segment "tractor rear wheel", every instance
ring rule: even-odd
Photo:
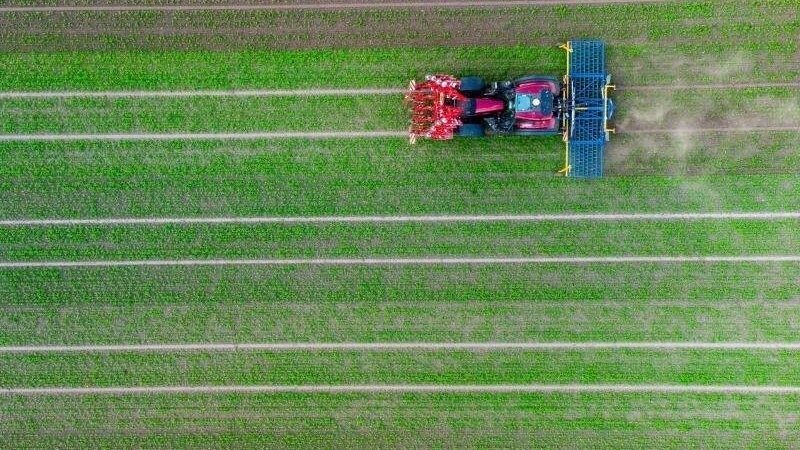
[[[471,77],[465,77],[460,80],[460,84],[459,91],[466,95],[478,95],[482,94],[486,87],[485,83],[483,79],[479,77],[469,76]]]
[[[479,124],[469,123],[467,124],[462,124],[456,131],[456,135],[460,137],[484,137],[485,133],[483,125]]]

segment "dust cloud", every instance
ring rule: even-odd
[[[800,92],[785,88],[765,89],[763,95],[753,95],[755,88],[709,89],[673,88],[669,86],[697,85],[699,77],[709,84],[726,84],[753,72],[756,63],[744,52],[735,52],[724,56],[710,55],[696,59],[666,57],[659,65],[670,64],[674,74],[669,84],[665,83],[663,89],[633,90],[626,91],[623,85],[616,95],[619,114],[615,124],[618,132],[607,149],[607,167],[612,174],[685,175],[709,175],[735,169],[737,161],[755,160],[774,140],[774,132],[757,131],[767,127],[796,128],[800,133]],[[800,151],[800,135],[797,139],[783,138],[778,144],[789,147],[781,149],[778,156],[790,159],[793,153]],[[686,190],[708,189],[711,194],[711,186],[697,186],[693,180],[686,186]],[[711,128],[738,130],[734,133],[705,131]]]

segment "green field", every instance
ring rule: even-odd
[[[105,225],[1,224],[22,219],[193,218],[623,213],[800,212],[800,24],[795,1],[765,0],[462,8],[263,11],[0,12],[0,135],[297,131],[403,131],[408,121],[400,95],[313,95],[140,98],[9,98],[10,92],[401,88],[428,73],[476,74],[491,79],[564,71],[564,53],[553,45],[567,38],[597,37],[608,41],[608,67],[617,82],[618,132],[607,148],[605,178],[586,182],[555,176],[564,159],[562,139],[517,137],[410,144],[403,138],[28,142],[0,141],[0,448],[170,448],[653,447],[794,448],[800,445],[800,395],[761,393],[576,392],[572,393],[276,393],[15,394],[18,388],[205,386],[504,385],[582,385],[800,387],[797,349],[595,349],[590,343],[797,343],[800,332],[800,265],[796,262],[717,262],[311,265],[84,267],[8,267],[2,263],[155,260],[580,256],[800,256],[800,219],[605,220]],[[10,352],[15,346],[252,343],[412,343],[584,343],[583,348],[539,350],[378,350]],[[707,128],[733,128],[737,132],[701,131]],[[491,22],[484,31],[464,31]]]
[[[380,447],[430,446],[443,447],[469,439],[469,447],[528,446],[559,447],[569,435],[570,445],[578,447],[613,446],[701,446],[788,447],[796,438],[795,399],[780,396],[656,395],[439,395],[322,395],[174,395],[149,397],[143,405],[141,398],[111,397],[73,399],[51,398],[19,398],[7,401],[7,407],[19,412],[11,430],[15,435],[14,446],[52,445],[120,447],[207,446],[223,447],[252,446],[303,447],[307,446]],[[46,433],[30,434],[43,423],[49,424]]]

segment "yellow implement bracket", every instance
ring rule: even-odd
[[[569,122],[567,119],[566,114],[562,114],[562,122],[563,138],[565,145],[565,165],[558,173],[568,177],[571,168],[569,164]],[[566,104],[570,95],[570,80],[569,76],[570,70],[570,54],[573,50],[569,41],[559,46],[559,48],[564,49],[566,53],[567,59],[566,65],[567,69],[564,78],[564,89],[561,90],[563,94],[562,99],[563,104]]]
[[[569,172],[571,168],[569,164],[569,144],[568,133],[566,130],[563,134],[563,138],[565,145],[565,163],[564,168],[558,171],[558,174],[562,174],[565,176],[569,176]]]
[[[604,111],[604,131],[608,132],[615,133],[615,128],[609,128],[607,120],[608,116],[608,89],[616,90],[616,86],[611,84],[606,84],[603,89]]]

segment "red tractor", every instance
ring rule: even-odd
[[[583,177],[602,177],[604,146],[614,128],[609,128],[608,123],[614,112],[614,104],[607,94],[612,87],[609,76],[605,71],[605,54],[603,41],[571,41],[561,46],[567,51],[567,71],[562,83],[557,77],[536,75],[528,76],[511,81],[485,82],[480,77],[465,77],[460,79],[447,75],[428,75],[423,83],[411,82],[405,99],[411,106],[410,140],[413,144],[419,137],[440,140],[450,139],[455,136],[480,137],[487,135],[545,135],[562,134],[566,147],[565,167],[561,172],[568,176]]]
[[[455,136],[481,137],[487,134],[539,135],[560,133],[559,117],[561,90],[559,81],[555,77],[532,76],[512,81],[495,82],[487,85],[480,77],[466,77],[459,80],[445,75],[429,75],[422,84],[411,83],[407,97],[412,105],[412,121],[411,138],[424,137],[434,139],[449,139]]]

